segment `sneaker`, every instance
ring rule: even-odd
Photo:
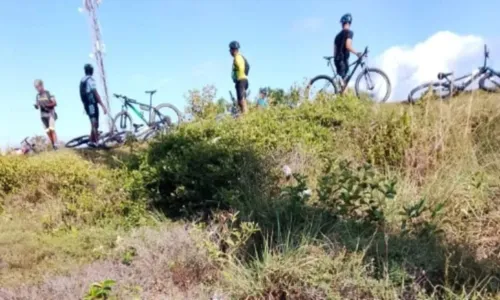
[[[56,145],[52,145],[52,147],[54,151],[59,149],[58,148]]]
[[[88,147],[93,148],[97,148],[98,146],[96,143],[92,142],[88,142]]]

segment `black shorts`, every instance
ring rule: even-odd
[[[84,105],[85,109],[85,110],[91,122],[98,125],[99,123],[99,109],[97,104],[96,103],[92,103],[90,104]]]
[[[336,69],[338,75],[343,79],[347,76],[349,69],[349,65],[348,60],[342,59],[335,59],[334,61]]]
[[[235,86],[237,97],[238,102],[240,102],[244,99],[246,99],[246,95],[249,84],[247,79],[243,79],[236,82]]]

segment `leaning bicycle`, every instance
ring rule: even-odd
[[[342,87],[340,76],[336,73],[334,66],[334,56],[326,56],[323,58],[327,61],[327,65],[332,69],[333,76],[325,75],[319,75],[311,79],[308,84],[305,91],[305,99],[314,99],[317,95],[324,94],[341,94],[347,89],[352,78],[358,68],[362,69],[355,81],[354,85],[355,95],[359,98],[365,95],[378,102],[385,102],[390,98],[392,86],[388,77],[382,70],[375,68],[371,68],[366,65],[366,60],[368,52],[368,47],[366,47],[358,59],[349,65],[349,69],[352,70],[345,79],[345,83]],[[376,87],[383,89],[381,90],[375,91]]]
[[[149,129],[157,131],[167,132],[182,121],[182,114],[175,106],[168,103],[164,103],[153,107],[152,100],[153,96],[157,91],[153,90],[151,91],[146,91],[145,93],[150,95],[150,100],[149,104],[142,103],[123,95],[115,94],[113,96],[123,101],[123,102],[121,111],[113,118],[113,128],[110,130],[115,133],[121,131],[130,131],[136,133],[145,125]],[[138,124],[133,122],[129,109],[141,120],[143,124]],[[140,112],[139,109],[145,111],[149,114],[146,118],[143,112]],[[136,109],[136,105],[140,108]]]
[[[231,100],[231,104],[229,105],[228,106],[226,111],[217,115],[216,117],[216,121],[220,121],[221,120],[227,116],[232,116],[230,117],[237,118],[240,114],[240,110],[237,104],[236,98],[234,97],[232,92],[230,90],[229,92],[229,96]],[[248,91],[247,90],[245,99],[247,99],[247,102],[250,95],[250,91]]]
[[[492,68],[488,66],[489,51],[486,44],[484,46],[484,59],[483,66],[479,67],[474,71],[472,73],[461,76],[457,78],[453,78],[454,72],[441,72],[437,74],[438,82],[428,82],[420,85],[411,90],[408,96],[408,102],[414,103],[421,99],[427,94],[439,99],[447,99],[460,94],[468,90],[472,83],[479,79],[478,86],[485,91],[496,91],[500,86],[500,74]]]

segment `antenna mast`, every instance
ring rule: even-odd
[[[104,92],[103,96],[105,103],[107,107],[108,114],[109,128],[111,131],[112,125],[112,120],[109,99],[108,89],[106,75],[103,58],[105,51],[105,46],[102,40],[101,31],[97,15],[97,10],[99,6],[102,2],[102,0],[83,0],[84,9],[88,14],[91,28],[93,49],[93,53],[90,54],[90,57],[95,59],[98,72],[99,72],[101,87]]]

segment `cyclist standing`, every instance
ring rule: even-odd
[[[90,138],[88,143],[89,147],[97,147],[99,136],[98,127],[99,129],[99,114],[98,103],[102,108],[103,112],[106,116],[107,110],[103,104],[100,96],[96,89],[96,85],[95,81],[93,77],[93,66],[90,64],[85,64],[84,68],[85,76],[81,79],[80,84],[80,92],[81,100],[84,106],[85,111],[89,118],[91,123],[91,129]]]
[[[235,85],[236,92],[237,96],[238,105],[242,113],[244,115],[247,111],[246,93],[249,85],[247,76],[249,71],[249,65],[247,61],[241,54],[239,51],[240,45],[237,41],[232,41],[229,45],[230,53],[234,58],[232,68],[232,78]]]
[[[350,52],[360,57],[361,53],[356,52],[352,46],[353,32],[350,28],[352,22],[352,18],[351,14],[347,13],[341,17],[340,21],[342,29],[336,36],[334,42],[334,61],[337,73],[342,79],[342,88],[344,88],[345,82],[344,82],[349,70],[349,60]]]
[[[34,85],[37,91],[36,99],[36,103],[34,105],[35,109],[40,109],[41,115],[41,119],[45,130],[53,148],[55,151],[57,148],[56,144],[57,142],[57,136],[55,130],[55,120],[57,119],[57,115],[55,111],[56,101],[55,97],[49,91],[45,90],[44,85],[42,80],[38,79],[34,81]]]

